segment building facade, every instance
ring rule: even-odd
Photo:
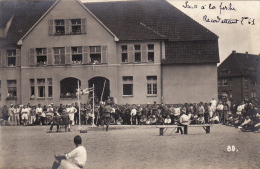
[[[214,34],[191,19],[165,1],[136,1],[92,3],[83,3],[77,0],[59,0],[55,1],[49,0],[31,1],[1,2],[1,10],[4,17],[1,24],[1,39],[0,90],[1,96],[0,107],[6,104],[48,104],[52,103],[57,104],[61,103],[65,104],[77,101],[76,90],[79,84],[82,89],[94,86],[96,101],[105,100],[108,96],[112,97],[117,104],[143,104],[156,102],[161,103],[177,103],[207,101],[217,96],[217,62],[219,62],[218,49],[218,37]],[[83,95],[80,100],[85,104],[88,99],[88,95]],[[154,17],[154,11],[160,11],[160,15]],[[8,11],[11,7],[15,10]],[[161,22],[162,18],[168,19]],[[175,22],[171,20],[177,18]]]
[[[218,67],[218,87],[219,97],[226,96],[234,100],[240,101],[245,100],[255,100],[255,99],[259,100],[260,96],[260,69],[259,71],[260,66],[259,61],[260,55],[254,55],[246,53],[238,53],[234,50]]]

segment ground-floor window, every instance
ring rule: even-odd
[[[35,84],[34,79],[30,79],[30,98],[33,99],[35,98]]]
[[[156,95],[157,93],[157,76],[147,76],[147,94],[150,95]]]
[[[123,79],[123,95],[128,96],[134,95],[133,94],[133,76],[124,76]]]
[[[17,85],[16,87],[17,83],[16,85],[16,80],[7,80],[7,84],[8,92],[7,99],[15,99],[17,96]]]
[[[256,90],[252,90],[251,93],[251,98],[256,98],[257,97],[257,93]]]
[[[52,98],[53,94],[52,87],[52,78],[48,78],[47,81],[48,79],[48,97],[51,98]]]
[[[74,78],[66,78],[60,81],[60,92],[61,90],[60,97],[63,98],[75,98],[77,97],[76,92],[76,91],[78,88],[78,80],[79,82],[79,86],[81,86],[81,82],[78,79]]]
[[[37,79],[38,93],[38,98],[42,98],[45,97],[45,79]]]

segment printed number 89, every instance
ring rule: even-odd
[[[234,145],[230,146],[229,144],[227,147],[227,151],[229,152],[233,151],[233,153],[236,149]]]

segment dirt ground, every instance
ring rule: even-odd
[[[229,127],[218,124],[213,126],[210,134],[205,134],[204,128],[189,128],[189,135],[183,135],[177,134],[168,130],[164,136],[159,136],[159,129],[154,126],[110,126],[110,130],[107,132],[101,128],[91,128],[91,126],[83,126],[83,128],[88,128],[88,133],[79,133],[77,126],[74,126],[72,132],[52,133],[47,133],[49,126],[30,126],[26,127],[18,126],[1,126],[0,131],[0,169],[27,169],[37,169],[50,168],[54,160],[54,153],[65,153],[74,149],[73,139],[75,135],[81,135],[83,140],[83,144],[86,148],[88,153],[88,160],[85,169],[159,169],[186,168],[190,169],[199,168],[224,168],[240,168],[253,169],[260,168],[260,133],[243,132],[233,127]],[[228,152],[226,148],[229,146],[235,145],[235,151]]]

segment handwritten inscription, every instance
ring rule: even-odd
[[[255,19],[250,17],[232,18],[226,18],[219,16],[213,17],[215,18],[210,18],[206,15],[203,16],[203,21],[205,22],[212,23],[231,24],[236,24],[247,25],[245,24],[251,25],[255,25]],[[203,10],[207,9],[212,10],[219,10],[219,14],[221,15],[224,11],[229,12],[236,12],[237,10],[233,4],[232,3],[226,4],[225,4],[222,2],[217,6],[211,3],[199,6],[198,5],[189,3],[189,1],[186,1],[182,7],[188,9],[199,9]]]

